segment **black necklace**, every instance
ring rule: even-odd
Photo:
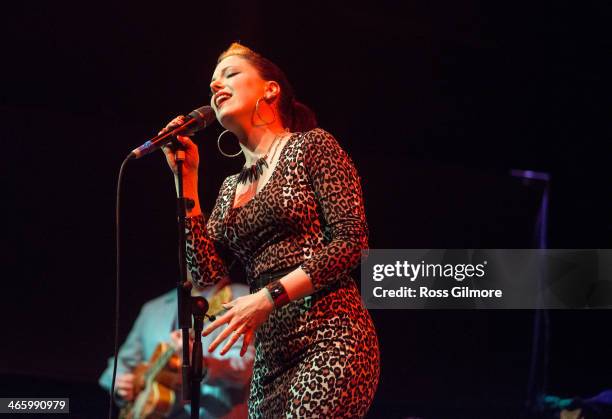
[[[269,167],[267,161],[268,155],[272,147],[278,140],[279,136],[277,136],[270,145],[268,151],[265,155],[261,157],[252,165],[248,167],[244,166],[241,170],[238,176],[237,181],[241,183],[252,182],[258,180],[263,173],[265,167]],[[277,151],[279,142],[278,142],[274,150],[272,158],[273,159]]]
[[[267,154],[264,156],[259,158],[254,164],[249,167],[244,167],[242,168],[238,177],[238,182],[242,183],[251,182],[258,179],[263,174],[263,170],[264,166],[268,168],[268,164],[266,160]]]

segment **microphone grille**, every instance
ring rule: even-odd
[[[196,109],[191,112],[189,116],[197,121],[197,129],[195,130],[200,130],[206,128],[210,124],[215,121],[216,117],[214,110],[209,106],[203,106]]]

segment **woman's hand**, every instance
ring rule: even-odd
[[[249,345],[254,339],[255,331],[266,321],[274,306],[267,294],[268,291],[264,288],[256,293],[249,295],[240,297],[223,305],[228,311],[217,319],[204,329],[203,334],[205,337],[220,326],[227,323],[227,327],[223,330],[209,346],[208,351],[213,352],[221,342],[231,335],[228,341],[221,350],[221,355],[225,354],[236,342],[243,335],[243,340],[240,355],[243,356],[246,352]]]
[[[190,138],[185,136],[177,136],[178,143],[185,152],[185,158],[183,164],[183,193],[184,197],[194,200],[194,206],[187,209],[187,215],[192,217],[201,214],[198,195],[198,173],[199,157],[198,148]],[[174,174],[175,185],[178,195],[178,177],[176,161],[176,147],[172,145],[167,145],[162,148],[165,155],[167,162]],[[162,130],[158,134],[166,132],[185,122],[185,116],[179,116],[175,118]]]
[[[199,159],[198,149],[194,142],[189,137],[183,136],[176,136],[177,140],[185,151],[185,160],[183,164],[183,176],[186,178],[193,177],[197,178]],[[168,163],[175,176],[177,175],[176,154],[174,147],[167,145],[162,148]],[[185,116],[178,116],[168,123],[168,125],[158,133],[158,135],[162,134],[184,123],[185,119]]]

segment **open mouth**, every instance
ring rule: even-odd
[[[231,95],[227,93],[220,93],[215,99],[215,104],[217,108],[220,108],[221,105],[231,97]]]

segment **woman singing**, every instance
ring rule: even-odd
[[[357,287],[348,273],[359,263],[362,249],[367,249],[367,229],[359,177],[351,160],[330,133],[317,128],[314,114],[294,98],[292,89],[283,73],[275,64],[242,45],[234,44],[219,57],[211,82],[211,104],[221,125],[239,140],[245,163],[240,173],[227,177],[222,184],[215,206],[208,220],[202,215],[198,198],[198,149],[188,137],[178,137],[186,151],[184,170],[184,194],[196,204],[187,212],[187,253],[188,265],[194,285],[202,288],[227,276],[227,268],[219,250],[227,249],[245,265],[251,294],[226,303],[227,312],[204,329],[204,335],[225,324],[225,329],[210,346],[211,351],[227,339],[221,351],[225,352],[242,337],[242,351],[255,339],[256,355],[249,404],[250,417],[363,417],[371,404],[379,378],[379,353],[376,333],[369,314],[362,304]],[[164,150],[170,166],[176,174],[173,151],[167,146]]]

